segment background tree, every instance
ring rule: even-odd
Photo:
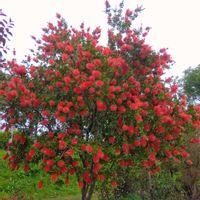
[[[182,79],[180,81],[182,88],[183,92],[187,95],[189,103],[199,103],[200,101],[200,65],[199,65],[195,68],[191,68],[191,67],[184,71],[184,75]]]

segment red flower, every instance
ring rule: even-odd
[[[26,163],[24,166],[24,172],[28,172],[29,171],[29,167]]]
[[[141,115],[137,114],[136,113],[135,118],[136,122],[138,123],[142,121],[142,119]]]
[[[115,142],[115,138],[112,136],[110,136],[108,140],[109,142],[109,144],[113,144]]]
[[[192,138],[190,142],[194,144],[200,144],[200,138]]]
[[[124,143],[122,146],[122,147],[124,154],[128,154],[129,152],[129,144]]]
[[[104,181],[105,179],[105,175],[103,174],[98,174],[98,178],[100,181]]]
[[[73,53],[74,49],[71,45],[67,45],[65,49],[68,53]]]
[[[66,186],[68,186],[70,182],[69,179],[65,179],[65,181],[64,181]]]
[[[58,145],[59,150],[62,150],[66,148],[67,146],[64,140],[59,140],[59,147]]]
[[[87,69],[92,70],[93,70],[95,66],[94,65],[93,63],[87,63],[86,66]]]
[[[46,125],[45,126],[49,124],[49,121],[46,119],[41,121],[42,125]]]
[[[150,161],[154,162],[158,161],[157,160],[154,154],[150,154],[148,157]]]
[[[95,78],[99,78],[102,74],[101,72],[97,70],[93,70],[92,73],[92,74]]]
[[[88,146],[85,146],[85,150],[87,153],[91,153],[93,150],[91,146],[90,145],[86,145]]]
[[[52,167],[54,165],[54,161],[50,159],[48,160],[46,160],[46,164],[48,167]]]
[[[3,160],[6,160],[9,156],[9,154],[7,153],[3,156]]]
[[[135,140],[134,143],[135,146],[137,147],[141,145],[141,142],[139,140]]]
[[[63,160],[59,160],[57,163],[57,166],[61,167],[60,168],[64,167],[65,163]]]
[[[74,69],[73,71],[73,75],[76,76],[78,76],[80,73],[78,69]]]
[[[68,57],[68,55],[66,54],[62,54],[62,56],[61,57],[63,62],[67,61]]]
[[[149,140],[152,142],[156,140],[156,138],[154,134],[150,134],[149,136]]]
[[[51,174],[51,180],[52,182],[56,182],[58,179],[58,175],[56,174]]]
[[[39,189],[43,188],[43,182],[41,181],[40,180],[37,184],[37,188]]]
[[[93,161],[94,163],[98,163],[100,158],[96,155],[94,156],[93,157]]]
[[[95,59],[94,61],[94,65],[98,67],[101,67],[102,65],[102,63],[100,59]]]
[[[104,83],[103,81],[99,80],[98,79],[95,83],[96,87],[102,87]]]
[[[49,62],[50,65],[54,65],[55,64],[55,60],[54,59],[50,59]]]
[[[131,103],[130,105],[130,109],[133,110],[137,110],[138,109],[138,105],[134,103]]]
[[[96,101],[98,111],[105,111],[107,108],[106,104],[102,101],[101,100],[97,100],[97,103]]]
[[[117,182],[116,181],[112,181],[111,184],[112,187],[117,187]]]
[[[188,165],[192,165],[193,164],[192,160],[186,160],[186,162]]]
[[[104,157],[104,153],[102,151],[98,151],[96,155],[98,156],[96,157],[103,159]]]
[[[110,107],[111,112],[112,111],[116,111],[117,110],[117,106],[114,104],[113,103]]]
[[[71,142],[72,145],[77,145],[78,141],[76,139],[72,139]]]
[[[81,181],[78,182],[78,187],[81,188],[83,187],[83,182]]]
[[[66,151],[64,155],[66,156],[70,156],[70,157],[74,155],[75,151],[74,153],[74,150],[70,149]]]

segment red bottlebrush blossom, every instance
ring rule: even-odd
[[[64,181],[66,186],[68,186],[70,183],[69,179],[65,179],[65,181]]]
[[[128,154],[129,152],[129,144],[123,144],[122,147],[124,154]]]
[[[83,188],[83,182],[81,181],[78,182],[78,187],[81,188]]]
[[[103,49],[102,53],[104,54],[102,55],[110,56],[112,54],[112,50],[108,48],[104,48],[106,49]]]
[[[109,140],[109,144],[113,144],[115,141],[115,139],[112,135],[110,138],[109,136],[108,142]]]
[[[93,148],[89,145],[85,146],[85,149],[84,149],[87,153],[91,153],[93,150]]]
[[[61,168],[65,166],[65,162],[63,160],[59,160],[57,163],[57,165]]]
[[[141,143],[139,140],[135,140],[134,142],[134,146],[138,147],[139,145],[140,147]]]
[[[150,154],[148,157],[150,161],[154,162],[158,161],[157,160],[154,154]]]
[[[170,151],[166,150],[165,153],[167,156],[167,157],[171,158],[172,157],[172,153]]]
[[[188,165],[192,165],[193,164],[192,160],[186,160],[186,162]]]
[[[53,132],[49,132],[48,134],[48,138],[53,138],[54,137],[54,133]]]
[[[141,115],[137,114],[135,116],[135,120],[139,123],[140,121],[141,123],[143,119],[142,119]]]
[[[78,69],[74,69],[73,71],[73,75],[76,76],[78,76],[80,73]]]
[[[200,138],[192,138],[190,141],[191,143],[196,144],[200,144]]]
[[[42,115],[45,116],[49,116],[49,112],[45,110],[46,111],[42,111]]]
[[[59,147],[58,145],[59,150],[62,150],[66,148],[67,146],[65,142],[66,141],[60,140],[59,141]]]
[[[98,163],[100,158],[96,155],[94,156],[93,157],[93,161],[94,163]]]
[[[96,87],[102,87],[104,83],[102,82],[104,81],[98,80],[95,82]]]
[[[117,106],[114,104],[113,103],[110,107],[111,112],[112,111],[116,111],[117,110]]]
[[[46,160],[46,164],[48,167],[52,167],[54,165],[54,161],[50,159],[48,160]]]
[[[111,184],[112,187],[117,187],[117,182],[116,181],[112,181]]]
[[[105,154],[101,151],[98,151],[96,155],[97,155],[98,158],[103,159]]]
[[[43,188],[43,182],[41,181],[40,180],[37,184],[37,188],[39,189]]]
[[[64,155],[66,156],[70,156],[70,157],[74,155],[74,150],[72,149],[70,149],[66,151]]]
[[[87,63],[86,66],[87,69],[92,70],[94,69],[95,65],[92,63]]]
[[[68,53],[73,53],[74,49],[71,45],[67,45],[65,49],[67,52]]]
[[[55,152],[53,150],[46,148],[42,148],[41,151],[42,153],[48,156],[53,157],[55,156]]]
[[[72,139],[71,142],[72,145],[77,145],[78,143],[79,142],[75,139]]]
[[[8,157],[9,159],[9,154],[7,153],[3,156],[3,160],[7,160]]]
[[[103,182],[105,179],[105,175],[103,174],[98,174],[98,179]]]
[[[54,65],[55,64],[55,60],[54,59],[50,59],[49,62],[50,65]]]
[[[50,122],[46,119],[44,120],[43,120],[40,122],[44,125],[48,125],[49,123]]]
[[[56,174],[51,174],[51,180],[52,182],[56,182],[58,179],[58,175]]]
[[[24,172],[28,172],[29,171],[29,167],[26,163],[24,166]]]
[[[66,54],[62,54],[62,56],[61,57],[63,62],[67,61],[68,57],[68,55]]]
[[[102,65],[102,61],[99,59],[95,59],[94,61],[94,65],[98,67],[101,67]]]
[[[98,111],[105,111],[107,108],[106,104],[102,101],[101,100],[97,100],[97,103],[96,101]]]

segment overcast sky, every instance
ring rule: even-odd
[[[144,27],[149,26],[152,28],[147,38],[147,43],[151,45],[156,51],[164,47],[169,49],[168,51],[176,63],[173,65],[171,70],[167,73],[168,75],[181,76],[183,70],[184,70],[190,66],[195,68],[200,62],[200,28],[199,24],[200,16],[200,0],[125,0],[125,7],[128,8],[133,9],[138,5],[142,5],[145,9],[136,21],[137,26],[142,23]],[[83,22],[88,26],[93,27],[100,26],[103,30],[103,42],[106,34],[106,16],[103,11],[104,9],[104,0],[0,0],[0,7],[6,14],[12,18],[15,24],[15,28],[13,30],[13,36],[12,40],[8,45],[16,48],[18,62],[30,51],[27,50],[33,47],[33,43],[30,35],[40,36],[42,28],[46,26],[47,22],[55,22],[55,14],[58,12],[67,20],[68,24],[77,27]],[[110,0],[111,5],[117,5],[121,0]]]

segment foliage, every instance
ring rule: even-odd
[[[11,29],[13,28],[14,24],[12,20],[10,19],[8,20],[6,15],[0,8],[0,64],[2,64],[6,61],[5,60],[3,57],[4,52],[6,54],[8,49],[7,45],[5,44],[7,44],[7,40],[9,40],[9,37],[13,35],[12,34],[10,30]]]
[[[184,75],[182,79],[181,78],[180,82],[182,86],[182,89],[187,96],[190,103],[197,102],[195,103],[199,103],[200,99],[200,65],[195,68],[191,68],[191,67],[184,71]]]
[[[200,195],[200,153],[199,155],[200,149],[200,144],[194,145],[188,144],[188,152],[189,152],[191,156],[191,160],[193,161],[193,164],[190,166],[183,167],[182,172],[183,176],[181,180],[184,186],[184,190],[185,190],[189,198],[189,199],[194,200],[198,199]],[[192,136],[197,136],[195,137],[200,138],[200,132],[199,130],[189,135],[185,135],[185,137],[187,138],[187,142],[189,140],[191,140]],[[195,142],[194,139],[192,139],[192,142]]]
[[[43,28],[44,32],[41,41],[34,38],[38,46],[38,50],[21,66],[14,61],[9,62],[2,70],[8,73],[9,77],[0,82],[0,109],[5,122],[2,126],[6,131],[14,127],[19,131],[13,137],[13,141],[8,144],[9,148],[8,158],[10,169],[17,170],[22,163],[25,172],[29,172],[35,165],[39,165],[41,170],[49,174],[52,182],[61,182],[68,185],[70,175],[75,175],[82,192],[82,200],[90,200],[98,181],[108,184],[114,188],[117,187],[119,169],[130,171],[142,168],[148,171],[152,175],[160,172],[162,163],[169,161],[179,162],[183,159],[190,162],[186,147],[181,145],[182,134],[193,132],[199,125],[199,106],[186,107],[186,102],[184,94],[179,100],[177,93],[177,85],[172,84],[170,78],[165,80],[161,78],[165,69],[170,67],[172,60],[164,48],[157,52],[144,42],[148,31],[148,27],[144,33],[142,29],[138,31],[131,27],[132,22],[142,9],[140,6],[133,11],[127,10],[123,17],[123,2],[118,9],[112,9],[106,0],[106,12],[108,16],[108,23],[111,27],[108,31],[108,46],[101,46],[98,42],[101,30],[98,26],[91,34],[89,27],[86,31],[82,23],[80,30],[68,26],[63,18],[57,13],[58,20],[57,25],[49,23],[47,28]],[[41,189],[45,183],[41,179],[37,186]]]
[[[7,149],[7,145],[9,141],[10,138],[11,140],[11,133],[9,132],[0,132],[0,149],[2,149],[6,150]]]
[[[33,200],[38,200],[42,199],[42,200],[55,197],[53,198],[59,197],[60,200],[61,198],[65,196],[69,196],[69,200],[71,195],[79,197],[76,199],[80,199],[80,191],[77,187],[76,181],[74,177],[71,177],[71,181],[70,185],[71,186],[66,188],[65,186],[61,185],[61,182],[56,183],[58,184],[53,184],[49,179],[47,175],[45,174],[35,166],[32,170],[27,173],[24,173],[23,169],[17,171],[10,171],[7,166],[5,162],[2,159],[6,152],[1,150],[0,153],[0,199],[4,200],[11,199],[17,199],[22,200],[24,197],[24,200],[32,199]],[[46,183],[46,187],[42,190],[38,190],[36,186],[38,181],[41,179],[42,176],[45,183]]]

